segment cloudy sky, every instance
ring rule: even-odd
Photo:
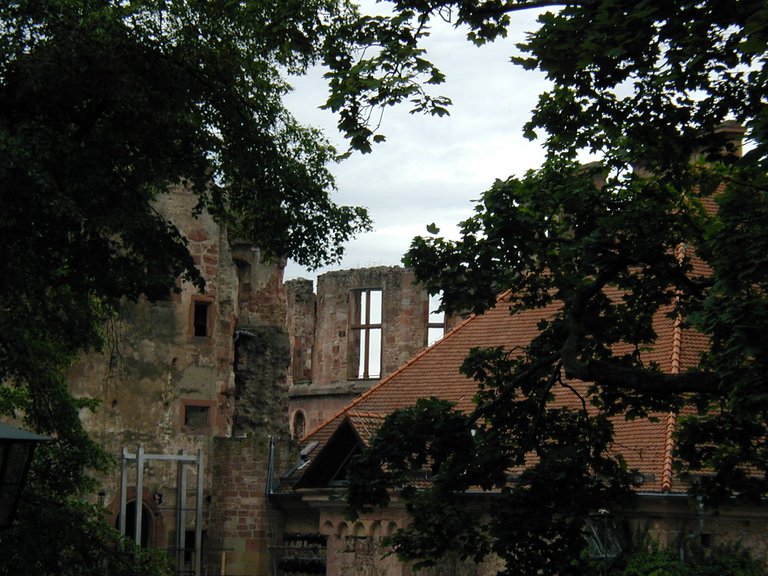
[[[385,110],[381,130],[387,137],[386,143],[375,145],[372,153],[364,155],[358,153],[335,167],[338,191],[334,198],[338,204],[366,205],[374,222],[374,230],[360,236],[346,246],[346,256],[339,265],[310,272],[289,261],[285,274],[286,279],[301,277],[310,278],[331,270],[398,264],[414,236],[424,234],[427,224],[436,223],[447,236],[455,232],[455,225],[473,212],[473,201],[497,179],[519,174],[538,165],[543,156],[539,145],[522,138],[522,128],[546,83],[540,75],[523,70],[509,62],[509,57],[517,52],[514,44],[524,38],[524,31],[535,28],[535,13],[518,13],[508,39],[488,46],[476,47],[465,39],[465,32],[446,25],[434,26],[427,46],[430,57],[447,76],[447,82],[434,91],[452,99],[451,116],[439,118],[409,114],[407,106]],[[340,150],[347,147],[336,131],[334,115],[317,109],[325,100],[327,91],[320,70],[315,70],[309,77],[293,79],[294,93],[289,96],[288,106],[303,123],[322,128]]]

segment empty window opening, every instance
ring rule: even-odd
[[[198,431],[206,429],[210,427],[210,407],[207,405],[183,404],[183,425],[185,429]]]
[[[349,378],[358,379],[379,378],[381,370],[382,332],[382,310],[383,302],[381,289],[364,289],[353,291],[349,346]]]
[[[192,564],[194,562],[195,542],[196,533],[195,530],[185,530],[184,535],[184,547],[183,551],[184,563],[188,565]]]
[[[250,289],[251,283],[251,265],[247,261],[236,258],[232,258],[236,266],[236,270],[239,283],[240,286],[247,289]]]
[[[427,345],[431,345],[442,338],[445,333],[445,315],[443,311],[438,311],[442,302],[442,291],[429,297],[429,307],[427,317]]]
[[[202,301],[194,301],[193,323],[194,329],[194,336],[200,336],[205,337],[210,335],[209,314],[210,302]]]
[[[301,439],[305,435],[306,431],[306,419],[304,414],[301,410],[297,410],[294,415],[293,420],[293,437],[297,439]]]

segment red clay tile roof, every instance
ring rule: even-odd
[[[356,399],[334,417],[310,433],[304,440],[319,442],[310,457],[315,456],[347,416],[364,441],[369,439],[384,417],[395,410],[413,405],[418,399],[433,396],[454,402],[460,410],[472,411],[476,383],[462,375],[458,370],[471,348],[501,346],[508,350],[525,347],[536,334],[539,321],[556,313],[560,305],[510,314],[507,294],[500,297],[496,306],[481,315],[472,316],[451,331],[441,340],[417,355],[396,371]],[[671,430],[675,422],[665,414],[659,414],[656,421],[615,419],[615,450],[623,455],[630,469],[639,469],[647,480],[639,489],[645,492],[682,491],[683,486],[675,486],[671,473]],[[658,335],[657,346],[644,356],[646,361],[655,361],[665,372],[681,371],[694,364],[706,344],[706,339],[688,330],[684,330],[662,310],[657,316],[655,327]],[[556,395],[556,403],[575,404],[578,400],[574,395]],[[575,387],[583,387],[584,383],[577,383]]]

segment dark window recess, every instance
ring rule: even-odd
[[[301,439],[305,434],[306,424],[306,420],[304,415],[302,411],[297,411],[294,416],[293,426],[294,438]]]
[[[183,552],[184,558],[184,562],[188,564],[192,563],[194,559],[195,545],[195,537],[196,535],[195,530],[185,530],[184,541],[184,548]]]
[[[233,259],[236,266],[236,270],[238,279],[240,286],[250,288],[251,280],[251,265],[247,262],[243,260],[237,259]]]
[[[209,417],[209,406],[187,405],[184,408],[184,426],[189,428],[198,429],[208,427],[209,423],[208,417]]]
[[[205,337],[209,335],[209,312],[210,302],[195,301],[194,304],[194,316],[193,320],[194,328],[194,336],[200,336]]]
[[[140,547],[147,548],[151,540],[152,522],[152,512],[146,505],[142,504],[141,537]],[[127,503],[126,508],[126,529],[125,536],[135,543],[136,509],[136,500]],[[120,515],[118,514],[115,521],[115,528],[119,528],[120,524]]]

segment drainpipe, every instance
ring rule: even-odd
[[[269,453],[267,475],[266,496],[269,497],[274,494],[273,485],[274,466],[275,454],[275,442],[273,436],[269,436]]]

